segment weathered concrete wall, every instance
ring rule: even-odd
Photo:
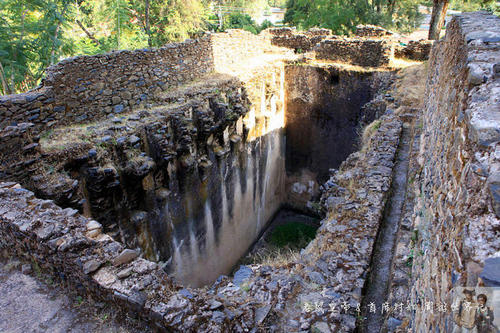
[[[378,112],[372,108],[363,108],[374,96],[378,90],[389,83],[391,72],[368,71],[347,69],[339,66],[333,66],[297,65],[291,64],[286,66],[286,116],[286,158],[288,203],[297,207],[304,207],[318,192],[319,186],[327,180],[330,168],[338,168],[341,162],[359,147],[359,136],[363,127],[381,115],[385,110]]]
[[[363,39],[344,38],[340,39],[326,39],[322,41],[313,48],[316,54],[316,59],[321,60],[326,60],[337,61],[367,67],[377,67],[390,65],[391,61],[394,56],[394,45],[391,40],[379,39]]]
[[[414,237],[412,278],[410,299],[416,304],[433,301],[434,311],[419,306],[413,316],[411,324],[414,332],[445,331],[453,326],[451,310],[451,288],[465,286],[491,285],[492,281],[480,279],[487,270],[490,278],[496,274],[497,282],[500,274],[485,266],[486,258],[500,257],[500,219],[498,187],[500,176],[500,117],[499,99],[500,85],[498,65],[500,58],[500,18],[484,13],[470,13],[454,17],[448,25],[445,38],[435,45],[430,58],[420,151],[418,159],[421,171],[415,183]],[[447,311],[436,311],[438,304],[445,304]]]

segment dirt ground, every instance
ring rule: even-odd
[[[94,302],[69,291],[59,283],[52,280],[50,276],[45,275],[36,268],[29,264],[23,263],[15,259],[7,259],[0,257],[0,332],[8,333],[47,332],[55,333],[72,332],[100,332],[104,333],[117,332],[131,333],[150,332],[150,328],[144,323],[121,314],[117,314],[113,309],[103,303]]]

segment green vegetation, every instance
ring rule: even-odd
[[[487,10],[493,12],[500,10],[496,4],[496,0],[451,0],[449,5],[449,9],[465,12],[475,11],[480,10]],[[421,4],[427,6],[432,7],[433,3],[432,1],[422,1]]]
[[[66,57],[83,54],[95,54],[107,52],[116,49],[133,49],[151,46],[160,46],[171,41],[179,41],[193,36],[206,28],[205,22],[208,17],[208,2],[197,0],[41,0],[19,1],[15,0],[0,1],[0,92],[7,94],[28,90],[39,83],[46,67]]]
[[[350,34],[357,24],[374,24],[404,32],[410,31],[418,27],[421,16],[418,10],[418,4],[432,6],[432,1],[393,0],[184,0],[4,0],[0,2],[0,94],[10,94],[29,90],[39,84],[46,68],[64,58],[83,54],[92,55],[119,49],[135,49],[149,47],[159,47],[167,43],[196,37],[204,30],[219,31],[238,28],[257,33],[272,25],[268,20],[258,25],[254,20],[272,7],[288,8],[284,21],[299,28],[323,27],[332,29],[336,34]],[[499,11],[494,0],[452,0],[449,8],[467,11],[481,9]]]
[[[196,37],[205,30],[222,31],[232,28],[240,28],[256,33],[272,25],[268,21],[258,26],[252,18],[271,6],[284,5],[284,1],[250,0],[69,0],[2,0],[0,4],[0,94],[10,94],[28,90],[39,84],[46,68],[64,58],[82,54],[91,55],[107,52],[118,49],[137,49],[149,47],[159,47],[167,43]]]
[[[273,231],[270,236],[270,243],[273,245],[281,248],[286,246],[292,248],[304,248],[315,236],[317,228],[313,227],[313,226],[298,222],[290,222],[283,225],[277,226]]]
[[[303,29],[307,29],[311,27],[320,27],[332,29],[335,34],[352,34],[357,24],[372,24],[377,25],[400,32],[407,33],[413,31],[419,26],[423,16],[419,11],[419,4],[433,8],[433,1],[393,0],[355,0],[351,1],[335,0],[287,0],[287,11],[285,15],[285,22]],[[451,9],[463,11],[488,10],[498,14],[500,9],[495,0],[452,0],[450,4]]]
[[[242,13],[231,13],[223,18],[221,27],[217,24],[213,24],[210,26],[211,30],[219,32],[224,31],[228,29],[242,29],[250,32],[256,34],[260,33],[263,30],[273,26],[271,22],[265,21],[260,25],[256,24],[250,15]],[[209,18],[214,22],[217,18],[217,15],[213,15]]]
[[[371,0],[373,1],[361,0],[346,1],[338,0],[289,0],[287,4],[287,11],[285,15],[285,22],[297,26],[302,29],[307,29],[314,26],[332,29],[335,34],[349,34],[353,32],[358,24],[373,24],[403,32],[408,32],[413,30],[419,26],[422,16],[418,10],[418,3],[411,0]]]

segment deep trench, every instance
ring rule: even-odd
[[[212,164],[220,170],[211,177],[208,188],[212,189],[221,187],[220,191],[212,191],[199,216],[188,216],[188,223],[170,222],[174,231],[172,256],[169,260],[169,271],[186,285],[201,286],[209,284],[222,274],[229,274],[272,224],[273,218],[284,207],[291,207],[305,213],[309,212],[306,205],[319,199],[319,186],[326,180],[330,169],[339,167],[340,163],[358,147],[360,128],[378,117],[386,109],[364,108],[365,103],[370,102],[380,87],[381,74],[376,72],[353,71],[335,67],[324,68],[312,66],[290,66],[285,68],[284,82],[285,90],[284,127],[257,138],[256,144],[248,143],[252,148],[253,154],[234,152],[222,163],[214,160]],[[193,202],[199,201],[192,190],[184,194]],[[199,207],[188,211],[200,212]],[[271,105],[269,110],[279,110]],[[167,220],[169,214],[162,214]],[[155,231],[152,236],[158,238]]]
[[[362,303],[363,315],[362,320],[358,321],[357,332],[364,333],[381,332],[383,328],[384,322],[387,312],[383,311],[383,303],[387,301],[392,272],[392,264],[402,216],[403,206],[406,198],[407,178],[409,162],[411,135],[411,127],[408,123],[404,123],[397,152],[393,172],[393,177],[390,190],[390,196],[387,201],[384,211],[383,217],[379,227],[371,261],[369,274],[364,287],[364,295]],[[370,303],[375,304],[375,312],[370,311]]]
[[[203,128],[240,104],[249,102],[238,93],[239,86],[226,87],[226,96],[230,94],[235,98],[226,104],[211,101],[189,116],[183,114],[169,117],[166,124],[152,122],[136,133],[143,140],[136,146],[141,155],[129,158],[122,149],[110,148],[113,168],[99,165],[99,161],[78,160],[67,164],[72,176],[80,181],[81,199],[84,213],[100,222],[105,232],[122,241],[127,247],[139,249],[145,259],[160,262],[167,272],[185,286],[198,287],[213,283],[220,275],[229,274],[238,262],[264,234],[282,207],[292,208],[303,213],[312,213],[308,205],[319,200],[319,188],[329,177],[330,169],[336,168],[353,152],[358,148],[360,129],[377,118],[385,111],[385,107],[365,107],[379,91],[390,83],[392,72],[350,70],[341,66],[287,65],[271,82],[276,88],[269,88],[269,82],[265,81],[261,89],[254,88],[262,103],[253,102],[262,111],[257,115],[251,110],[245,115],[255,118],[247,130],[265,129],[246,141],[247,132],[238,133],[240,140],[232,141],[227,127],[221,127],[214,142],[228,151],[216,150],[204,135],[192,134],[187,124]],[[205,159],[202,166],[199,161],[179,158],[177,161],[169,149],[177,148],[181,157],[192,155],[186,153],[191,139]],[[55,201],[64,208],[70,206],[64,199]],[[179,137],[178,147],[169,147]]]

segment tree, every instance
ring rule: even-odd
[[[447,9],[449,4],[449,0],[433,0],[433,6],[430,24],[429,31],[428,40],[435,40],[439,39],[440,33],[443,26],[446,14]]]
[[[416,27],[421,17],[418,11],[418,4],[410,0],[354,0],[349,2],[341,0],[289,0],[287,4],[287,9],[284,22],[297,26],[301,29],[305,29],[316,26],[331,29],[336,34],[349,34],[353,32],[358,24],[374,24],[383,26],[389,29],[396,29],[400,31],[410,31]]]

